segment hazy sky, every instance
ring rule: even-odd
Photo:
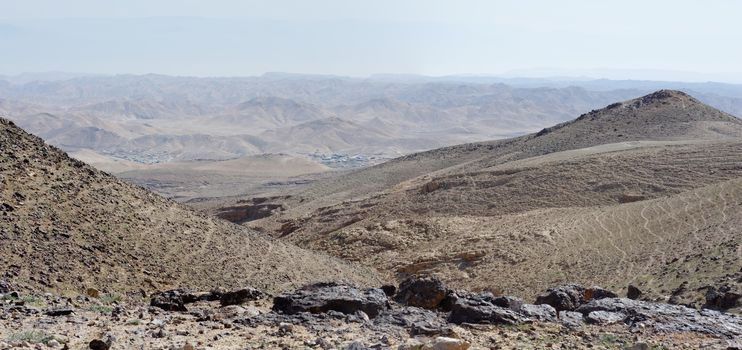
[[[742,72],[742,0],[631,0],[627,1],[569,0],[468,1],[402,0],[353,1],[349,0],[274,0],[258,1],[236,0],[0,0],[0,74],[47,71],[103,73],[156,73],[186,75],[252,75],[275,71],[363,76],[375,73],[408,73],[432,75],[465,74],[502,74],[516,70],[518,75],[584,74],[631,78],[652,78],[661,75],[742,82],[742,74],[724,74]],[[675,71],[702,73],[683,75]]]

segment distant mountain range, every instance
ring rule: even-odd
[[[144,163],[207,159],[228,159],[265,153],[285,153],[302,156],[315,153],[375,155],[377,159],[386,159],[409,153],[453,144],[503,138],[529,133],[615,101],[639,96],[660,86],[690,91],[702,101],[732,114],[742,115],[742,86],[716,83],[688,83],[637,81],[524,79],[480,77],[444,77],[376,76],[364,79],[332,76],[310,76],[286,74],[269,74],[259,77],[233,78],[199,78],[156,75],[84,76],[55,74],[44,80],[34,80],[32,75],[0,82],[0,113],[67,151],[91,150],[108,157]]]

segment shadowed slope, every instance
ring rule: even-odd
[[[202,289],[248,285],[271,291],[276,291],[313,281],[343,279],[361,283],[376,282],[374,273],[366,269],[359,269],[334,259],[265,238],[251,231],[216,219],[208,218],[144,190],[124,183],[83,163],[71,159],[55,148],[46,145],[38,138],[24,132],[5,119],[0,119],[0,254],[4,267],[4,277],[23,288],[69,291],[80,291],[89,287],[118,292],[160,289],[182,285]]]

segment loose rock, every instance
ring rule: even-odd
[[[634,300],[639,299],[643,293],[642,292],[639,288],[633,285],[629,285],[627,289],[627,298]]]
[[[222,306],[234,305],[238,305],[248,301],[256,300],[263,297],[263,293],[253,288],[246,287],[244,288],[222,294],[220,300]]]
[[[470,347],[469,343],[463,340],[459,339],[443,337],[437,337],[431,344],[423,346],[422,349],[441,350],[466,350]]]

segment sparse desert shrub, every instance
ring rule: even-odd
[[[15,333],[13,333],[6,339],[10,342],[23,342],[23,341],[35,344],[40,343],[45,344],[55,338],[53,336],[43,331],[39,330],[28,330],[26,331],[22,331]]]
[[[91,305],[91,306],[87,308],[87,310],[98,313],[105,314],[109,314],[113,312],[113,308],[111,306],[103,305]]]
[[[100,297],[100,301],[105,305],[110,305],[115,303],[119,303],[123,300],[122,299],[121,295],[113,294],[107,294]]]

